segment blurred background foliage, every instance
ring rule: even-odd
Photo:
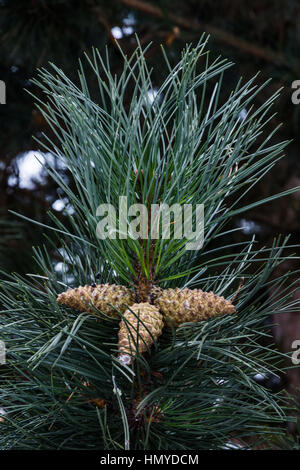
[[[291,100],[293,81],[300,79],[300,61],[298,51],[300,39],[300,2],[296,0],[254,0],[250,2],[231,0],[216,2],[209,0],[83,0],[79,2],[63,0],[0,0],[0,79],[6,83],[6,104],[0,106],[0,270],[27,272],[33,271],[31,245],[48,244],[37,225],[16,221],[9,211],[15,211],[45,223],[47,212],[50,208],[61,218],[72,209],[57,187],[43,172],[41,163],[50,162],[55,165],[50,154],[37,152],[39,162],[35,157],[38,146],[35,139],[43,139],[43,133],[52,134],[41,114],[34,106],[34,99],[26,91],[36,94],[40,93],[29,80],[37,75],[36,67],[46,67],[49,61],[53,62],[73,80],[77,80],[78,58],[83,58],[84,52],[91,54],[92,47],[96,47],[104,54],[106,45],[114,73],[119,74],[122,68],[122,59],[116,41],[127,55],[136,48],[136,33],[143,47],[153,42],[147,53],[148,61],[156,65],[153,81],[159,85],[164,74],[160,45],[164,45],[171,63],[176,62],[186,42],[197,42],[204,31],[211,35],[210,46],[212,56],[222,55],[236,63],[223,82],[224,97],[235,86],[240,76],[246,81],[259,71],[258,83],[273,79],[256,98],[257,107],[277,89],[283,87],[276,109],[277,113],[269,123],[270,130],[283,123],[276,140],[292,140],[286,151],[286,155],[249,195],[249,203],[296,186],[300,185],[299,137],[300,121],[300,105],[294,105]],[[238,217],[234,222],[241,230],[230,235],[234,243],[256,234],[262,245],[269,245],[278,233],[291,233],[290,245],[299,243],[300,223],[300,191]],[[300,320],[298,312],[290,312],[283,317],[270,319],[275,339],[282,350],[289,351],[293,340],[300,338]],[[291,392],[300,387],[299,368],[289,371],[283,382]],[[282,272],[299,269],[299,262],[294,259],[281,264]],[[62,259],[54,259],[55,269],[59,270]],[[94,77],[89,80],[92,92]]]

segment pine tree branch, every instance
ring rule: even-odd
[[[95,103],[90,96],[84,65],[80,64],[80,87],[52,63],[52,73],[42,68],[35,82],[44,93],[43,100],[37,97],[38,107],[56,138],[54,143],[47,137],[41,147],[56,154],[58,166],[47,165],[45,169],[59,186],[74,212],[61,219],[52,213],[47,227],[49,246],[62,256],[62,269],[58,270],[48,246],[34,249],[37,271],[28,275],[10,274],[0,284],[0,333],[9,354],[9,368],[3,373],[0,391],[0,402],[6,413],[1,425],[0,446],[4,449],[120,449],[163,450],[225,449],[234,434],[236,440],[248,439],[248,448],[254,447],[252,438],[282,432],[291,415],[286,397],[253,380],[256,374],[281,374],[284,355],[265,342],[270,335],[264,320],[272,314],[300,310],[293,296],[298,286],[291,273],[272,275],[283,260],[292,259],[284,254],[288,238],[275,240],[270,248],[257,248],[254,239],[239,243],[229,242],[228,237],[233,230],[223,230],[233,216],[287,194],[289,190],[242,207],[240,202],[281,157],[287,142],[270,143],[275,131],[264,133],[277,92],[257,109],[252,105],[254,97],[265,87],[255,85],[255,77],[244,84],[241,80],[233,91],[220,100],[223,73],[232,65],[223,59],[200,61],[206,54],[207,39],[204,35],[198,45],[188,45],[178,63],[172,67],[164,52],[168,73],[157,85],[152,79],[143,49],[139,46],[129,59],[125,54],[123,71],[117,78],[111,70],[110,61],[97,50],[86,56],[99,85],[99,98]],[[69,287],[85,286],[79,293],[90,291],[91,280],[96,278],[107,284],[123,284],[108,289],[122,299],[137,270],[133,268],[135,255],[147,276],[146,285],[153,270],[162,288],[192,286],[234,300],[237,315],[220,315],[164,329],[158,341],[141,317],[140,322],[156,342],[151,350],[135,323],[130,333],[137,353],[135,363],[122,366],[116,354],[119,350],[118,318],[109,318],[105,313],[116,297],[101,296],[102,308],[83,311],[57,302],[57,295]],[[205,204],[206,235],[200,256],[185,249],[185,237],[158,237],[144,244],[131,237],[99,240],[96,230],[99,204],[110,202],[117,209],[120,195],[127,196],[128,206],[141,202],[148,208],[150,203]],[[170,296],[172,313],[181,306],[177,297]],[[143,310],[133,310],[153,318],[155,306]],[[143,340],[148,350],[140,354],[138,348]],[[153,101],[146,97],[159,85]],[[241,278],[246,279],[243,288],[236,286]],[[241,110],[250,110],[241,120]],[[272,303],[267,294],[272,285]],[[68,164],[68,174],[60,172]]]
[[[275,53],[268,49],[257,45],[243,39],[231,33],[210,25],[197,21],[197,23],[192,19],[188,19],[169,13],[167,18],[184,29],[193,30],[202,30],[212,35],[216,39],[222,43],[222,42],[242,51],[243,52],[255,56],[268,62],[274,63],[278,65],[283,65],[289,67],[289,63],[282,54]],[[166,14],[159,8],[141,0],[121,0],[121,2],[128,7],[138,10],[155,17],[159,18],[163,18]]]

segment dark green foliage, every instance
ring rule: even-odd
[[[195,48],[187,46],[178,65],[170,71],[152,103],[146,92],[154,87],[140,46],[129,60],[124,56],[124,71],[116,81],[107,63],[96,50],[91,60],[80,69],[80,88],[76,87],[55,65],[53,75],[45,70],[40,71],[39,85],[45,94],[41,110],[56,136],[56,142],[47,144],[60,161],[67,162],[71,186],[56,168],[48,168],[49,174],[63,190],[75,212],[66,215],[67,225],[53,216],[47,234],[53,246],[63,257],[64,269],[58,274],[47,249],[39,248],[34,251],[40,271],[26,276],[11,275],[1,286],[0,302],[4,305],[0,318],[0,334],[7,347],[7,367],[3,373],[0,400],[7,413],[1,425],[0,444],[3,449],[226,449],[234,437],[249,448],[268,435],[284,434],[284,427],[290,419],[289,403],[283,391],[275,394],[256,383],[253,378],[256,373],[281,373],[284,356],[271,345],[263,346],[262,342],[269,334],[264,321],[272,313],[283,313],[300,308],[289,300],[295,289],[288,273],[274,279],[273,270],[286,258],[284,250],[287,240],[275,240],[271,248],[259,248],[254,238],[239,245],[218,245],[233,229],[229,224],[233,216],[280,197],[272,194],[264,201],[247,204],[247,193],[282,156],[286,143],[270,143],[271,135],[263,134],[276,94],[260,108],[251,107],[252,98],[262,89],[251,80],[243,85],[241,81],[222,105],[218,101],[223,74],[230,64],[219,58],[211,63],[205,48],[207,40],[203,38]],[[242,276],[245,282],[235,302],[238,315],[220,317],[206,322],[182,325],[178,330],[166,329],[149,355],[139,356],[133,367],[124,366],[116,359],[118,321],[75,312],[57,305],[56,296],[68,287],[93,282],[95,273],[101,272],[101,282],[132,283],[136,275],[133,259],[135,254],[145,278],[149,277],[151,253],[135,240],[99,240],[96,235],[96,207],[103,202],[116,203],[120,194],[129,196],[129,203],[161,200],[170,203],[205,203],[205,246],[199,253],[184,251],[185,241],[156,239],[155,277],[162,286],[197,286],[232,299]],[[84,72],[91,65],[99,85],[98,101],[91,100]],[[126,83],[131,79],[130,105],[125,109]],[[244,120],[238,117],[246,106],[249,112]],[[265,296],[271,286],[274,290],[272,300]],[[144,184],[139,188],[136,180],[141,174]],[[237,194],[234,201],[228,197]]]

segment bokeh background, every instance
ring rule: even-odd
[[[50,61],[61,67],[72,80],[77,81],[78,57],[84,61],[84,53],[91,54],[92,46],[97,47],[104,55],[106,44],[113,71],[117,74],[122,70],[122,57],[116,40],[124,53],[129,54],[136,46],[136,33],[143,47],[153,42],[147,53],[148,61],[154,66],[153,89],[148,92],[150,98],[154,96],[164,74],[161,45],[165,48],[170,61],[175,64],[180,56],[180,52],[187,42],[197,42],[203,32],[209,32],[211,56],[223,55],[236,64],[223,80],[224,96],[234,87],[241,75],[247,81],[260,70],[257,83],[272,79],[256,99],[257,107],[276,90],[282,87],[280,98],[277,102],[276,114],[268,123],[270,130],[282,124],[274,140],[291,140],[285,156],[248,196],[249,203],[296,186],[300,186],[300,105],[292,104],[292,82],[300,79],[300,2],[296,0],[253,0],[249,2],[238,0],[156,0],[86,0],[78,1],[56,0],[0,0],[0,79],[6,83],[6,105],[0,105],[0,266],[2,271],[32,272],[35,268],[30,247],[42,244],[50,245],[41,228],[14,216],[10,211],[21,213],[30,219],[46,222],[48,209],[63,219],[65,213],[73,210],[67,199],[43,171],[43,162],[57,164],[50,152],[40,152],[36,139],[43,140],[43,132],[51,136],[51,132],[38,109],[34,105],[33,94],[39,96],[40,92],[29,80],[37,76],[37,68],[46,67]],[[244,214],[232,223],[241,230],[230,236],[233,242],[245,239],[254,234],[262,245],[271,245],[273,240],[279,233],[290,234],[289,245],[296,245],[300,240],[300,190],[291,195]],[[280,317],[270,317],[270,331],[279,348],[285,352],[290,351],[293,340],[300,339],[300,313],[294,311]],[[259,377],[276,391],[283,387],[295,394],[300,386],[300,372],[298,368],[290,370],[279,378]],[[300,268],[300,261],[296,259],[284,261],[277,274]],[[61,259],[53,255],[54,268],[59,271],[64,261],[62,253]],[[87,67],[86,72],[91,88],[96,87],[95,79]],[[300,254],[296,246],[287,250],[287,254]],[[300,296],[300,287],[295,299]],[[59,168],[63,173],[67,168]]]

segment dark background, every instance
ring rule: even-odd
[[[245,81],[260,71],[257,81],[260,85],[268,79],[273,79],[256,98],[257,107],[278,88],[283,87],[276,109],[277,113],[268,124],[270,130],[283,123],[275,139],[292,140],[286,151],[286,155],[249,196],[249,203],[296,186],[300,185],[299,147],[300,143],[300,106],[292,103],[292,81],[300,79],[300,1],[254,0],[250,2],[234,0],[211,1],[179,0],[148,1],[134,0],[101,1],[93,0],[74,1],[54,0],[0,0],[0,79],[6,83],[6,105],[0,105],[0,265],[2,270],[25,273],[35,269],[31,249],[32,245],[47,243],[39,227],[15,218],[9,211],[19,212],[30,218],[45,222],[50,209],[63,218],[68,206],[63,196],[37,165],[32,152],[39,147],[34,138],[43,139],[43,133],[52,134],[41,114],[34,106],[34,99],[27,91],[39,95],[39,91],[29,81],[36,76],[36,67],[47,67],[49,60],[62,68],[72,80],[77,80],[78,57],[83,59],[85,50],[90,55],[92,46],[96,47],[103,53],[106,44],[114,73],[118,74],[122,67],[122,58],[116,43],[116,37],[123,51],[128,54],[136,47],[135,33],[143,46],[153,43],[147,54],[150,64],[154,65],[153,81],[158,87],[165,72],[159,45],[164,45],[170,61],[175,64],[180,56],[180,52],[187,42],[197,42],[204,31],[211,35],[210,48],[212,57],[221,54],[236,63],[224,80],[224,94],[234,87],[240,75]],[[262,245],[269,245],[278,233],[291,234],[290,245],[299,244],[300,222],[300,191],[257,209],[232,222],[243,229],[232,240],[248,239],[255,232]],[[270,319],[275,325],[272,329],[277,344],[284,351],[290,351],[293,339],[300,339],[300,313],[290,312],[283,316]],[[300,385],[299,369],[289,371],[284,381],[288,390],[294,392]],[[299,260],[284,262],[279,273],[300,268]],[[95,78],[88,76],[92,89]],[[53,259],[58,270],[60,259]],[[296,248],[287,251],[300,255]],[[49,155],[39,156],[48,160]]]

